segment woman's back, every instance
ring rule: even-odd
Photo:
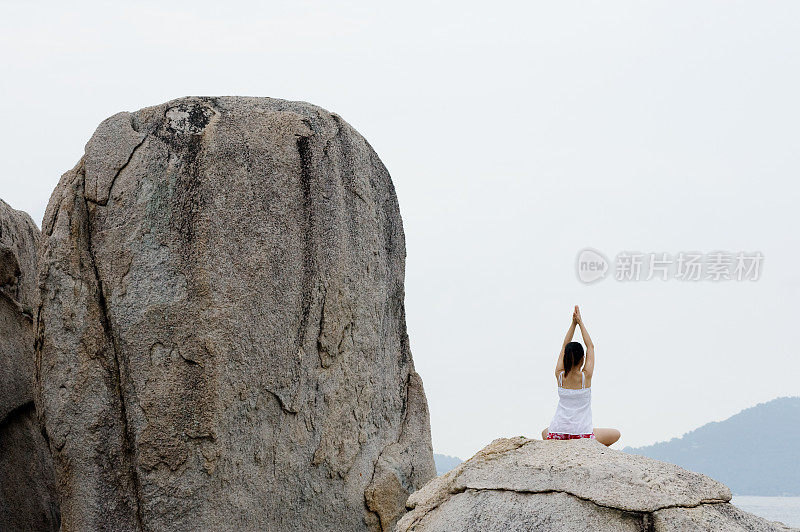
[[[571,435],[592,435],[593,429],[591,402],[591,388],[586,385],[586,379],[584,373],[576,369],[565,378],[563,372],[559,375],[558,395],[559,399],[555,414],[549,426],[549,433]],[[577,384],[578,388],[570,387]]]
[[[585,389],[591,387],[591,377],[584,372],[579,370],[579,368],[576,368],[565,375],[563,371],[559,374],[558,384],[559,388],[572,389]]]

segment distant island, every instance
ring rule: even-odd
[[[457,457],[434,453],[434,459],[436,471],[437,475],[441,475],[455,468],[458,464],[463,463],[461,459]]]
[[[783,397],[746,409],[723,421],[708,423],[678,438],[638,448],[625,447],[623,451],[677,464],[686,469],[705,474],[729,486],[735,495],[785,496],[800,496],[800,397]]]

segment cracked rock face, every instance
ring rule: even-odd
[[[87,145],[83,159],[62,177],[46,211],[40,277],[42,301],[37,322],[38,397],[56,466],[64,529],[390,530],[403,510],[407,496],[434,476],[427,403],[410,354],[404,314],[404,236],[394,189],[387,171],[367,142],[340,117],[310,104],[262,98],[184,98],[133,113],[119,113],[103,122]]]
[[[407,500],[408,511],[397,524],[396,532],[481,531],[485,532],[538,531],[650,531],[723,530],[759,531],[791,530],[781,524],[768,521],[743,511],[730,504],[731,494],[726,486],[703,475],[685,470],[675,465],[609,449],[594,440],[546,441],[521,438],[498,439],[448,473],[432,480]]]
[[[59,522],[52,463],[47,444],[38,422],[34,405],[34,339],[32,310],[36,305],[37,249],[40,238],[39,230],[27,214],[14,210],[0,199],[0,530],[58,530]]]

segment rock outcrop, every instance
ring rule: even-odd
[[[185,98],[135,112],[115,114],[98,127],[78,165],[63,176],[51,198],[43,224],[40,282],[42,299],[37,322],[38,401],[55,461],[64,530],[93,529],[134,530],[389,530],[403,511],[407,496],[434,476],[427,403],[411,358],[404,316],[404,233],[391,177],[368,143],[340,117],[310,104],[262,98]]]
[[[781,524],[768,521],[743,511],[730,504],[731,494],[726,486],[703,475],[691,472],[674,465],[610,449],[593,440],[550,441],[521,438],[498,439],[450,472],[431,481],[408,499],[409,512],[397,523],[396,532],[480,531],[484,532],[541,531],[674,531],[707,530],[776,531],[789,529]]]
[[[59,525],[57,498],[55,494],[52,461],[47,444],[37,419],[33,401],[34,361],[34,338],[32,310],[37,304],[37,249],[40,238],[39,230],[27,214],[14,210],[0,199],[0,530],[57,530]]]

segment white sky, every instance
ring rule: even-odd
[[[0,68],[4,123],[0,131],[0,197],[39,220],[59,176],[74,165],[99,121],[120,110],[134,110],[185,95],[251,95],[310,101],[340,114],[369,140],[391,172],[398,192],[407,237],[407,313],[413,356],[427,388],[435,451],[467,457],[498,436],[537,434],[548,423],[557,402],[552,368],[574,304],[580,304],[598,350],[593,394],[596,425],[620,427],[623,446],[645,444],[671,437],[774,397],[798,394],[797,320],[799,244],[796,234],[800,154],[800,4],[791,1],[429,2],[264,2],[0,2]],[[765,255],[762,279],[755,283],[603,282],[588,287],[577,282],[573,268],[577,251],[589,245],[612,257],[621,251],[760,251]]]

